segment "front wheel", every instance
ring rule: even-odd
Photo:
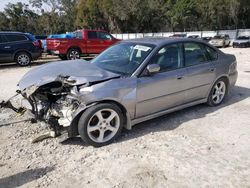
[[[119,107],[114,104],[104,103],[102,104],[98,104],[87,109],[82,115],[78,123],[78,130],[81,137],[84,142],[95,147],[100,147],[111,143],[117,138],[121,131],[123,126],[123,115]]]
[[[80,51],[78,49],[74,48],[70,49],[67,53],[67,59],[70,60],[80,59]]]
[[[221,104],[224,100],[227,94],[227,84],[225,80],[226,79],[219,79],[213,86],[210,92],[207,103],[209,104],[207,105],[213,106],[217,106]]]

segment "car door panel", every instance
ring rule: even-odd
[[[169,109],[176,106],[181,105],[184,101],[186,82],[185,77],[186,73],[186,69],[182,67],[182,69],[166,72],[156,74],[149,77],[144,77],[138,78],[137,87],[137,96],[136,117],[138,118],[143,116],[148,115],[165,110]]]
[[[185,102],[190,102],[201,99],[205,98],[210,88],[211,84],[215,78],[215,71],[216,73],[215,67],[213,63],[208,62],[203,64],[192,66],[187,68],[187,74],[186,78],[187,84],[188,89],[187,89],[185,98]]]

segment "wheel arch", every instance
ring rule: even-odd
[[[122,104],[114,100],[106,99],[101,101],[95,102],[94,102],[86,106],[79,107],[79,108],[75,114],[73,118],[70,126],[68,132],[69,130],[69,137],[73,137],[79,135],[78,128],[78,123],[81,116],[87,109],[95,105],[103,103],[112,103],[119,107],[121,109],[124,119],[124,123],[123,127],[129,130],[132,128],[131,120],[127,110]]]
[[[67,49],[67,53],[70,51],[68,50],[75,49],[79,50],[80,54],[82,54],[82,51],[80,47],[78,46],[71,46]]]
[[[211,91],[211,90],[216,82],[220,79],[224,79],[226,81],[227,93],[228,95],[230,83],[229,78],[227,75],[220,75],[220,76],[215,79],[215,80],[211,85],[207,94],[207,98],[208,98]]]
[[[31,54],[28,50],[22,49],[18,49],[20,50],[15,51],[14,56],[13,55],[15,61],[18,54],[19,53],[24,52],[28,54],[30,57],[32,61],[33,59]]]

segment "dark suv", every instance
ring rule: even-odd
[[[35,38],[33,35],[27,33],[15,32],[0,32],[0,63],[7,63],[15,61],[15,62],[21,66],[26,66],[30,64],[32,60],[38,59],[41,55],[41,46],[39,42]]]

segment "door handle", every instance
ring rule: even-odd
[[[3,48],[8,49],[12,48],[10,47],[12,46],[6,46]]]
[[[215,68],[210,68],[210,70],[209,68],[210,72],[214,72],[215,70]]]

